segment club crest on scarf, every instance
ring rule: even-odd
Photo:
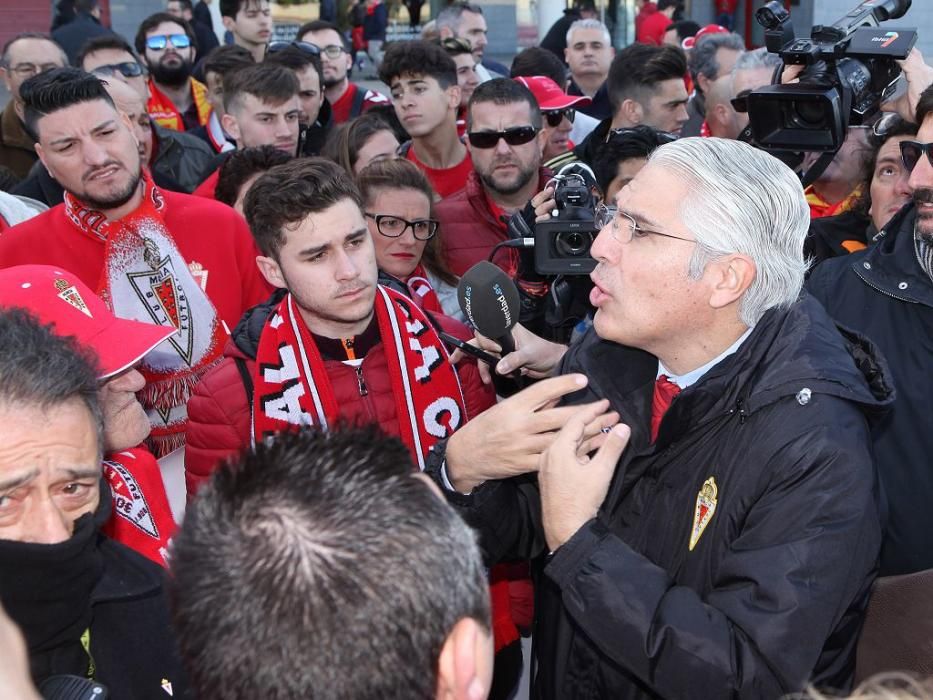
[[[426,454],[437,440],[448,436],[466,420],[465,403],[456,373],[448,361],[447,351],[425,315],[411,300],[379,285],[375,303],[375,312],[396,404],[400,437],[409,448],[417,464],[423,469]],[[318,425],[325,429],[341,416],[324,362],[310,333],[300,316],[291,295],[287,295],[266,323],[260,338],[254,375],[253,441],[260,440],[278,431],[306,425]]]
[[[110,486],[113,502],[114,513],[150,537],[159,539],[159,532],[143,493],[138,483],[129,470],[117,461],[104,460],[103,465],[103,473]]]

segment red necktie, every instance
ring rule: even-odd
[[[660,375],[656,381],[652,403],[651,432],[651,443],[656,441],[660,424],[664,415],[670,406],[674,397],[681,392],[680,387],[670,381],[666,375]]]

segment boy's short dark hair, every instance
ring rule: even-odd
[[[457,84],[457,71],[455,62],[437,43],[416,40],[415,41],[395,42],[389,45],[379,69],[379,77],[385,84],[390,86],[394,80],[404,75],[431,77],[435,79],[443,90]]]
[[[653,93],[660,82],[676,78],[682,79],[687,71],[686,56],[681,48],[670,46],[657,46],[635,43],[619,51],[612,61],[606,82],[608,95],[613,112],[616,112],[626,99],[643,100],[647,93]]]
[[[554,81],[561,89],[565,89],[567,81],[567,68],[555,54],[548,50],[540,47],[529,47],[517,54],[510,67],[510,78],[523,77],[544,76]]]
[[[24,105],[24,121],[26,129],[30,136],[38,140],[38,121],[41,117],[82,102],[102,100],[113,107],[114,103],[101,81],[96,77],[78,68],[64,67],[45,72],[28,79],[20,87],[20,95]]]
[[[191,42],[192,47],[197,51],[197,44],[195,35],[191,26],[186,20],[176,17],[165,12],[159,12],[149,16],[142,21],[136,34],[134,43],[136,50],[139,55],[145,55],[146,41],[146,34],[161,23],[171,22],[181,26]]]
[[[310,32],[317,32],[327,30],[331,30],[337,33],[345,50],[349,51],[351,47],[348,43],[346,38],[337,25],[331,22],[324,20],[313,20],[302,25],[298,30],[295,39],[302,40],[305,35]]]
[[[215,47],[209,52],[202,62],[202,71],[205,76],[212,72],[218,74],[222,79],[232,71],[249,67],[256,63],[252,55],[246,48],[232,44]]]
[[[497,78],[480,84],[476,87],[467,107],[467,130],[472,129],[472,112],[475,104],[491,102],[502,105],[526,102],[529,106],[531,125],[538,130],[542,127],[542,117],[540,108],[534,96],[529,89],[519,82],[509,78]]]
[[[230,206],[235,204],[243,184],[254,175],[266,172],[273,167],[289,162],[293,157],[270,144],[233,151],[220,166],[214,198]]]
[[[321,212],[342,201],[349,199],[361,207],[362,203],[359,191],[352,179],[339,165],[325,158],[313,157],[292,160],[288,163],[271,168],[257,179],[250,189],[244,202],[244,213],[257,245],[264,255],[275,258],[285,239],[284,230],[289,226],[303,221],[308,215]]]
[[[130,54],[138,64],[139,60],[137,53],[124,38],[116,34],[107,34],[94,37],[84,43],[75,58],[75,65],[82,68],[84,59],[90,54],[103,50],[113,50],[124,51]]]
[[[638,158],[646,158],[658,147],[673,140],[671,135],[646,125],[641,125],[625,130],[623,135],[611,134],[606,143],[600,145],[592,164],[594,174],[601,192],[605,193],[610,183],[617,176],[619,164],[627,160]]]
[[[219,9],[221,17],[229,17],[235,19],[237,14],[242,10],[247,9],[251,4],[255,4],[257,8],[261,7],[261,0],[220,0]]]
[[[274,53],[267,54],[263,62],[269,65],[276,65],[284,67],[291,70],[296,73],[303,70],[308,66],[313,66],[318,76],[322,90],[324,86],[323,68],[321,59],[319,55],[314,55],[295,46],[289,46]]]
[[[299,85],[294,72],[284,67],[265,63],[260,63],[230,72],[223,77],[224,107],[228,113],[235,108],[237,100],[244,94],[249,94],[268,104],[278,105],[298,95]]]
[[[933,85],[926,88],[921,94],[921,96],[918,102],[916,114],[916,122],[918,126],[922,126],[923,122],[930,113],[933,113]]]

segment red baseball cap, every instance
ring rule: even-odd
[[[119,318],[113,315],[105,303],[73,274],[56,267],[40,265],[23,265],[0,270],[0,308],[24,308],[35,314],[42,323],[53,325],[56,333],[63,336],[74,336],[79,344],[94,351],[99,359],[102,379],[106,379],[131,367],[157,345],[177,332],[174,328]]]
[[[682,42],[682,48],[686,50],[692,49],[697,41],[698,41],[704,36],[715,34],[727,34],[731,31],[722,25],[710,24],[700,28],[695,36],[685,38]]]
[[[541,111],[547,111],[558,110],[576,106],[589,106],[592,102],[591,98],[584,96],[574,96],[568,95],[551,79],[545,76],[523,76],[514,78],[531,91],[539,105]]]

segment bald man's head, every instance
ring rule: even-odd
[[[126,83],[117,79],[102,79],[105,88],[113,100],[117,109],[128,119],[130,127],[139,145],[139,151],[143,165],[148,166],[152,151],[153,139],[153,132],[145,102],[138,92]]]

